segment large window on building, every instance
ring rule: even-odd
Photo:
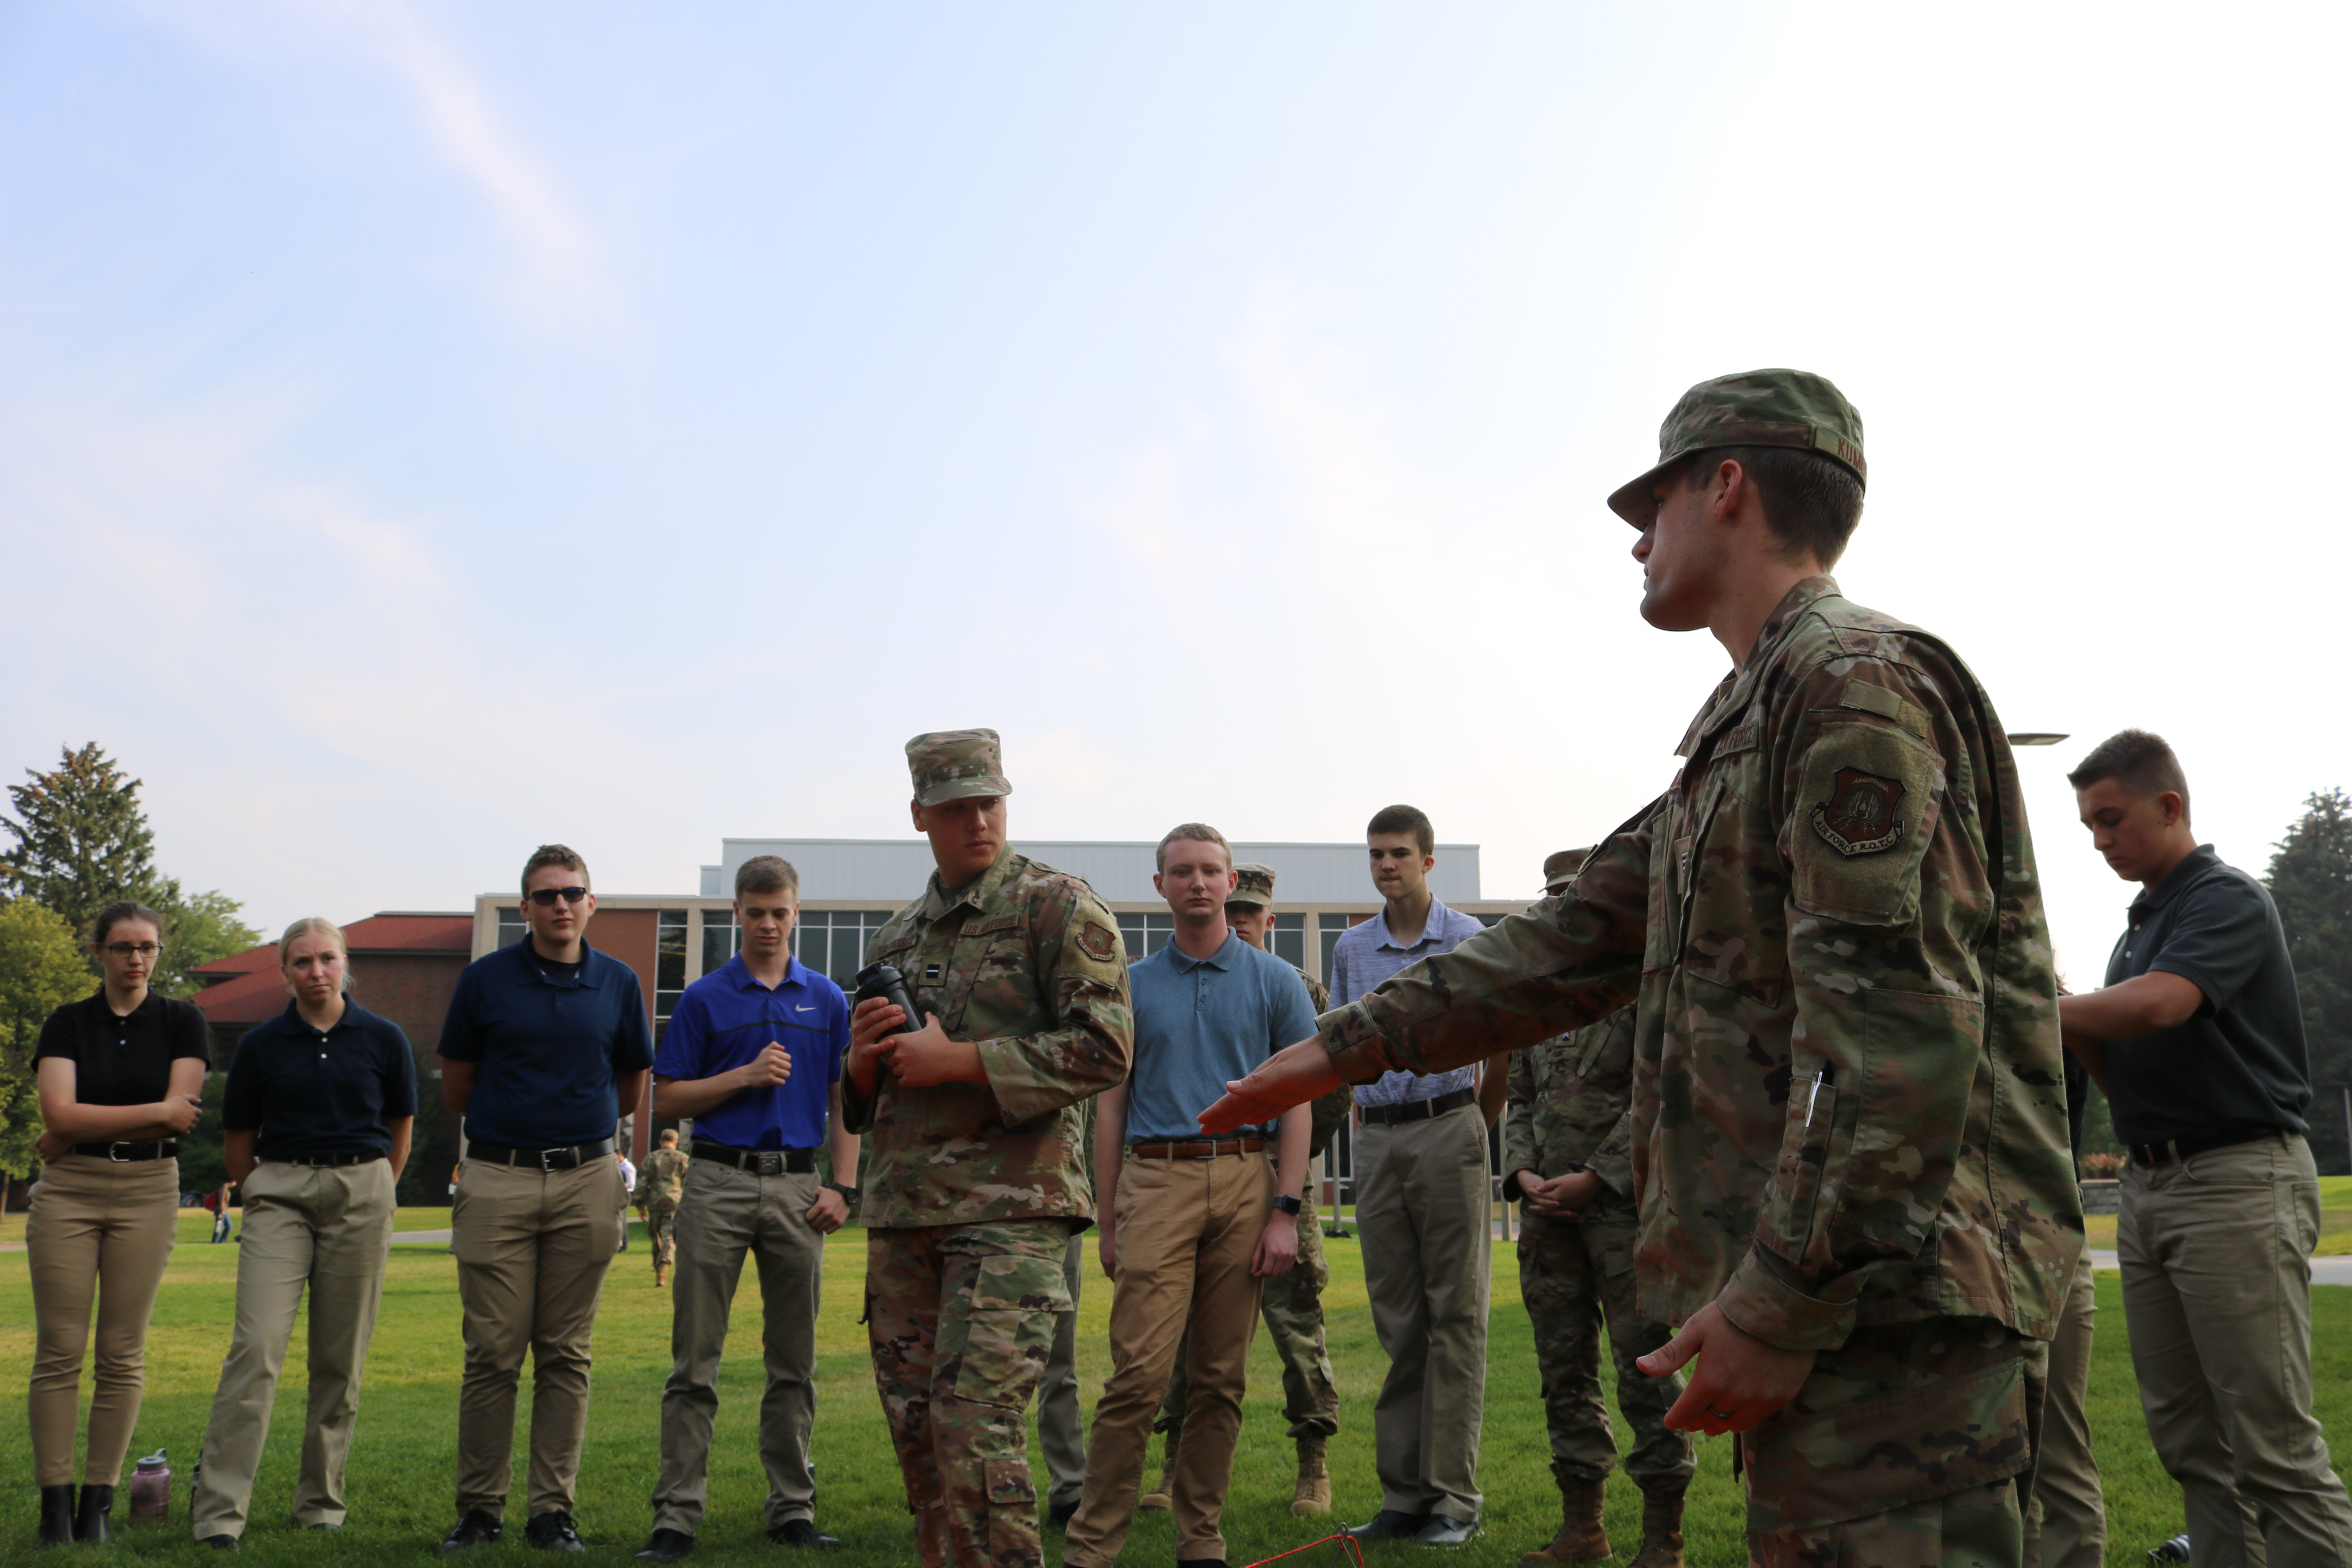
[[[1172,938],[1175,919],[1171,913],[1146,913],[1128,912],[1118,914],[1118,919],[1128,961],[1131,963],[1161,950]]]
[[[1275,918],[1274,927],[1270,934],[1272,951],[1286,961],[1301,969],[1305,967],[1306,939],[1305,916],[1298,913],[1278,914]]]
[[[655,972],[654,1014],[656,1024],[668,1019],[686,985],[689,915],[687,910],[664,910],[657,911]]]
[[[793,952],[805,966],[829,976],[846,992],[854,992],[855,982],[866,945],[896,911],[888,910],[802,910],[793,939]]]
[[[1333,952],[1339,936],[1348,929],[1352,922],[1348,915],[1343,913],[1324,913],[1318,916],[1319,955],[1321,967],[1318,973],[1328,986],[1332,976]]]
[[[520,907],[499,908],[499,914],[497,946],[501,949],[513,945],[524,940],[528,930]]]

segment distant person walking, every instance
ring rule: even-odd
[[[593,1332],[604,1279],[615,1254],[626,1193],[612,1155],[621,1107],[640,1104],[653,1056],[646,1008],[634,971],[587,945],[584,933],[596,907],[583,859],[566,846],[544,845],[528,858],[520,882],[527,938],[476,961],[460,975],[439,1043],[445,1104],[464,1121],[467,1150],[452,1213],[464,1321],[465,1369],[456,1437],[457,1523],[440,1546],[446,1554],[499,1541],[509,1487],[516,1394],[526,1351],[534,1366],[526,1539],[535,1549],[582,1551],[572,1510],[587,1415]]]
[[[619,1245],[616,1250],[625,1252],[629,1245],[627,1212],[635,1188],[639,1179],[638,1168],[629,1158],[625,1148],[616,1148],[615,1158],[622,1179],[623,1194]]]
[[[665,1287],[675,1255],[675,1218],[683,1195],[683,1182],[690,1164],[690,1157],[679,1148],[678,1133],[672,1128],[660,1132],[657,1145],[638,1173],[633,1194],[635,1205],[647,1227],[655,1284]]]
[[[107,1539],[109,1511],[142,1403],[145,1331],[173,1243],[180,1196],[177,1139],[196,1123],[209,1058],[205,1020],[194,1005],[155,994],[149,984],[163,949],[163,918],[144,905],[123,901],[103,909],[94,922],[91,950],[104,980],[92,997],[59,1008],[46,1021],[35,1052],[35,1071],[45,1131],[36,1147],[46,1166],[28,1211],[26,1236],[34,1305],[36,1340],[28,1400],[35,1473],[41,1493],[38,1540],[43,1546]],[[81,1363],[90,1338],[93,1297],[98,1306],[92,1398],[79,1507],[73,1490]]]
[[[233,1333],[212,1405],[191,1512],[194,1539],[220,1549],[235,1548],[243,1534],[289,1340],[308,1292],[307,1415],[291,1521],[299,1527],[332,1531],[346,1520],[342,1480],[355,1426],[362,1367],[375,1325],[396,1209],[395,1184],[408,1155],[417,1098],[414,1058],[403,1030],[348,998],[349,960],[340,929],[321,918],[290,924],[278,943],[281,969],[293,997],[285,1013],[243,1036],[231,1063],[223,1100],[226,1167],[246,1199]]]
[[[2308,1256],[2319,1235],[2320,1194],[2305,1118],[2312,1095],[2300,1000],[2279,914],[2263,885],[2195,840],[2184,771],[2160,737],[2130,729],[2102,742],[2068,777],[2095,847],[2120,878],[2143,884],[2109,962],[2103,990],[2058,999],[2065,1041],[2107,1092],[2117,1137],[2128,1146],[2117,1234],[2126,1329],[2148,1434],[2160,1463],[2182,1487],[2192,1568],[2342,1568],[2352,1560],[2352,1508],[2313,1409]]]

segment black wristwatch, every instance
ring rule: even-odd
[[[1294,1194],[1283,1194],[1276,1196],[1273,1201],[1273,1207],[1295,1217],[1302,1212],[1304,1205],[1301,1198]]]
[[[845,1203],[854,1208],[858,1205],[862,1194],[859,1188],[836,1182],[827,1182],[824,1185],[843,1197]]]

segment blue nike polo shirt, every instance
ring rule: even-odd
[[[740,1092],[694,1120],[694,1135],[730,1147],[762,1150],[815,1148],[824,1138],[830,1086],[839,1080],[850,1039],[847,1002],[838,984],[792,958],[783,980],[772,991],[751,973],[740,954],[718,971],[689,984],[674,1009],[653,1069],[657,1078],[688,1081],[708,1079],[751,1063],[772,1041],[785,1047],[793,1060],[793,1073],[785,1084]]]

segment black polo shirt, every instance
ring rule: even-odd
[[[640,983],[629,967],[586,946],[577,971],[540,959],[529,938],[475,961],[463,973],[455,991],[437,1049],[444,1059],[480,1064],[465,1125],[467,1138],[522,1148],[547,1148],[595,1142],[614,1136],[619,1114],[615,1076],[650,1067],[654,1056]]]
[[[293,1002],[278,1019],[262,1024],[241,1037],[230,1067],[223,1101],[223,1126],[231,1131],[257,1131],[254,1152],[263,1161],[355,1153],[390,1154],[392,1142],[388,1121],[415,1116],[416,1077],[410,1044],[401,1028],[346,998],[342,1017],[323,1033],[304,1020]]]
[[[2158,1144],[2169,1140],[2308,1130],[2303,1114],[2311,1100],[2307,1056],[2298,995],[2283,926],[2269,892],[2254,877],[2221,862],[2210,846],[2201,846],[2130,906],[2128,929],[2116,945],[2106,973],[2107,985],[2158,970],[2194,982],[2204,996],[2196,1013],[2183,1024],[2140,1037],[2108,1042],[2106,1086],[2118,1139],[2127,1144]]]
[[[137,1008],[127,1016],[116,1017],[102,988],[92,997],[58,1008],[44,1024],[34,1058],[58,1058],[77,1063],[75,1099],[80,1104],[122,1107],[152,1104],[169,1094],[172,1064],[180,1058],[194,1058],[210,1066],[207,1028],[203,1014],[190,1003],[166,998],[151,990]]]

